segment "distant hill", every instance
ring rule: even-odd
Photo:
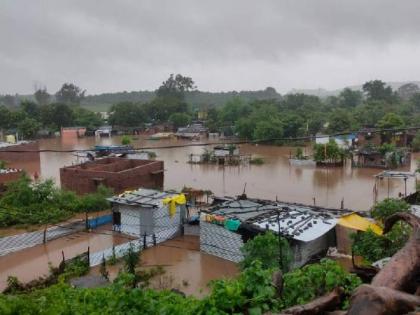
[[[266,89],[253,91],[240,91],[216,92],[192,91],[186,94],[186,101],[194,107],[209,106],[207,107],[217,106],[221,106],[231,99],[235,97],[239,98],[247,102],[250,101],[266,99],[275,99],[279,100],[283,97],[273,87],[267,87]],[[107,93],[92,95],[87,95],[82,102],[82,106],[93,111],[108,111],[113,104],[126,101],[133,102],[150,102],[155,96],[155,91],[135,91],[125,92]],[[321,98],[325,98],[329,96],[337,96],[344,89],[330,90],[320,88],[318,89],[292,89],[287,94],[302,93],[317,96]],[[407,81],[403,82],[387,82],[395,91],[402,85],[411,82],[420,86],[420,81]],[[33,95],[16,95],[15,105],[19,104],[20,100],[25,99],[34,100]],[[363,85],[357,85],[348,87],[351,89],[356,90],[361,90]],[[0,95],[0,105],[5,102],[2,102],[4,96]]]
[[[264,90],[250,91],[245,91],[215,92],[193,91],[186,93],[186,101],[190,104],[196,107],[201,106],[220,106],[225,104],[229,100],[235,97],[248,101],[267,99],[281,99],[281,95],[273,88],[268,87]],[[83,100],[82,105],[87,108],[98,111],[106,111],[115,103],[127,101],[134,102],[150,102],[155,96],[155,92],[149,91],[134,91],[130,92],[109,93],[94,95],[89,95]]]
[[[317,96],[321,98],[325,98],[331,96],[338,96],[342,90],[347,87],[345,87],[344,88],[335,90],[328,90],[320,88],[316,89],[294,89],[290,90],[287,94],[301,93],[311,95]],[[407,83],[412,83],[417,84],[420,88],[420,81],[404,81],[400,82],[386,82],[386,84],[390,86],[394,90],[396,90],[403,85]],[[348,88],[352,89],[353,90],[362,90],[362,85],[355,85],[353,86],[348,86]]]

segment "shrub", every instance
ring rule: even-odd
[[[245,269],[250,266],[255,260],[259,260],[263,269],[278,268],[279,266],[279,258],[280,254],[279,241],[279,237],[270,231],[263,234],[258,235],[244,244],[241,250],[245,258],[240,263],[241,268]],[[286,239],[282,237],[280,237],[282,256],[281,262],[283,272],[288,271],[291,259],[291,253],[289,245]]]
[[[391,198],[387,198],[373,206],[371,210],[372,215],[375,219],[383,221],[384,220],[388,217],[398,212],[405,212],[409,211],[409,204],[407,203],[403,200]]]

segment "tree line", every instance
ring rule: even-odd
[[[364,127],[389,128],[397,128],[407,126],[415,126],[420,120],[420,88],[414,83],[405,84],[395,91],[383,81],[377,80],[366,82],[360,91],[346,88],[337,96],[332,96],[322,99],[316,96],[301,93],[281,95],[271,88],[245,96],[238,93],[232,93],[223,105],[219,106],[208,103],[192,103],[188,98],[193,94],[198,92],[192,78],[178,74],[171,74],[146,101],[120,101],[116,98],[109,111],[109,124],[119,127],[142,127],[146,124],[171,123],[175,128],[186,125],[198,117],[197,112],[205,113],[207,126],[211,132],[222,132],[226,135],[237,135],[242,138],[249,139],[290,138],[313,135],[317,133],[336,133],[357,130]],[[44,89],[37,90],[34,95],[35,101],[29,100],[21,101],[19,107],[0,106],[0,127],[4,129],[17,129],[28,138],[41,128],[56,130],[62,127],[78,125],[94,128],[103,123],[101,117],[79,105],[86,99],[85,91],[74,85],[66,83],[53,97]]]

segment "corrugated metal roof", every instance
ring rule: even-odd
[[[231,199],[225,201],[211,209],[211,213],[237,219],[244,223],[250,224],[261,229],[269,229],[275,232],[279,232],[279,227],[277,221],[277,213],[279,213],[280,225],[280,233],[297,240],[307,242],[315,239],[323,235],[335,227],[339,218],[343,215],[351,213],[351,211],[324,208],[281,202],[248,199],[242,200]]]
[[[165,198],[170,197],[177,195],[177,193],[165,192],[160,191],[151,189],[144,189],[142,188],[137,190],[131,191],[127,191],[119,195],[108,198],[109,201],[114,203],[130,205],[138,205],[142,207],[159,207],[163,206],[162,200]]]

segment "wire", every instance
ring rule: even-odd
[[[221,141],[202,143],[191,143],[179,145],[155,146],[147,146],[139,148],[134,148],[130,150],[134,151],[151,150],[166,149],[170,149],[188,147],[210,146],[213,145],[238,144],[255,144],[272,142],[279,141],[298,141],[311,140],[321,138],[342,136],[347,135],[354,134],[360,132],[360,129],[355,131],[343,132],[326,135],[305,136],[299,137],[291,137],[271,138],[252,140],[225,141]],[[32,152],[47,153],[62,153],[85,152],[90,152],[94,150],[90,149],[75,149],[67,150],[45,149],[40,149],[38,150],[1,150],[1,152],[16,153],[28,153]],[[369,133],[396,132],[406,131],[413,130],[419,130],[420,126],[412,126],[414,127],[401,128],[397,128],[375,129],[369,130]]]

